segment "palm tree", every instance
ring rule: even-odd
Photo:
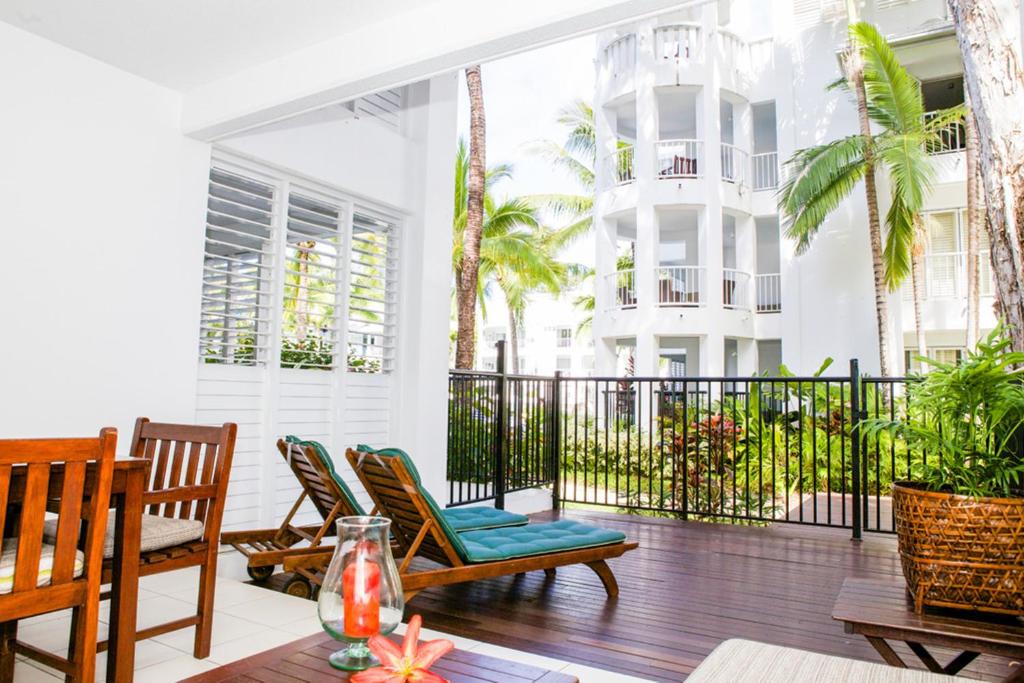
[[[859,91],[850,74],[859,74],[864,96],[863,109],[869,120],[883,129],[878,135],[860,133],[797,152],[787,163],[790,170],[780,192],[780,210],[787,218],[787,234],[797,241],[798,254],[807,250],[827,217],[847,198],[862,178],[869,187],[868,196],[869,227],[876,288],[876,315],[879,328],[880,363],[883,374],[889,374],[887,304],[887,292],[895,289],[909,276],[912,280],[919,353],[925,352],[921,308],[923,297],[922,257],[925,243],[920,211],[934,178],[934,165],[928,151],[939,144],[939,132],[962,115],[961,108],[948,109],[925,121],[923,100],[918,82],[900,65],[893,51],[874,26],[863,22],[850,25],[852,52],[845,61],[859,64],[854,68],[848,67],[844,87]],[[874,224],[879,214],[873,176],[877,164],[886,169],[891,180],[890,207],[885,219],[886,230],[883,248],[880,228],[876,236]]]
[[[522,325],[529,294],[543,288],[557,294],[572,270],[555,259],[557,235],[543,228],[539,221],[536,208],[524,198],[496,199],[491,191],[496,183],[511,176],[511,166],[497,165],[488,169],[485,175],[484,210],[479,250],[478,277],[473,296],[475,304],[483,310],[489,282],[495,282],[505,295],[508,311],[512,368],[518,369],[518,328]],[[468,189],[471,161],[465,140],[459,140],[456,157],[452,263],[457,283],[462,278],[468,219]]]
[[[464,226],[463,247],[458,264],[458,279],[456,283],[458,322],[456,353],[456,368],[472,369],[475,353],[476,291],[479,286],[480,247],[484,218],[484,201],[486,168],[485,145],[485,117],[480,66],[466,67],[465,72],[470,101],[470,140],[471,148],[468,177],[465,189],[466,199],[466,217]]]
[[[979,257],[981,232],[984,228],[985,214],[984,193],[978,160],[978,134],[974,113],[971,109],[969,94],[967,96],[964,131],[966,147],[967,201],[966,269],[967,287],[967,323],[966,346],[973,349],[980,339],[980,262]]]

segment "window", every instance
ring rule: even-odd
[[[349,292],[349,369],[361,372],[391,371],[394,362],[395,332],[396,322],[395,317],[397,262],[395,226],[387,220],[357,209],[352,222],[351,268]]]
[[[927,357],[941,363],[950,364],[956,364],[960,362],[963,353],[963,349],[954,347],[936,347],[927,349]],[[919,359],[916,349],[906,349],[904,353],[905,368],[909,372],[920,372],[924,369]]]
[[[571,348],[573,332],[571,327],[560,327],[555,329],[556,341],[556,346],[560,348]]]
[[[283,367],[295,369],[331,369],[342,367],[358,372],[387,372],[393,369],[396,329],[397,276],[397,221],[353,203],[339,192],[281,171],[228,160],[218,154],[210,171],[204,259],[199,352],[202,363],[261,365],[276,357]],[[340,354],[347,349],[347,361],[343,366]]]
[[[570,370],[572,365],[571,361],[571,357],[565,356],[558,356],[556,359],[556,370],[561,371],[566,371]]]
[[[265,361],[269,346],[274,233],[273,218],[276,194],[273,185],[214,166],[210,171],[206,222],[200,332],[200,357],[204,362],[252,365]]]

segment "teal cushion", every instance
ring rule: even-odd
[[[287,435],[284,440],[288,443],[295,444],[301,446],[311,446],[315,455],[317,456],[335,482],[346,499],[352,510],[358,515],[366,515],[365,511],[356,499],[354,494],[345,482],[336,472],[332,459],[322,444],[316,441],[309,440],[305,440],[293,435]]]
[[[446,519],[453,528],[460,533],[468,531],[516,526],[528,524],[529,520],[526,516],[492,508],[484,507],[462,507],[445,509],[443,513]]]
[[[477,563],[516,558],[618,543],[625,540],[624,533],[592,526],[569,520],[508,528],[471,531],[460,534],[468,562]]]

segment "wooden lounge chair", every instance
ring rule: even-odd
[[[407,601],[424,588],[539,570],[552,575],[557,567],[584,563],[599,576],[609,597],[618,596],[617,581],[605,561],[636,548],[639,544],[627,542],[622,533],[591,526],[568,520],[509,528],[478,530],[458,533],[448,522],[439,506],[421,485],[418,473],[408,456],[397,448],[377,451],[348,449],[347,458],[381,513],[392,519],[392,534],[404,557],[399,569]],[[285,563],[285,569],[308,568],[329,562],[331,556],[323,554],[295,558]],[[441,564],[442,568],[412,571],[409,564],[416,555]]]
[[[254,580],[265,580],[272,575],[276,566],[284,563],[285,559],[320,552],[333,553],[333,546],[322,546],[322,539],[335,536],[335,522],[341,517],[367,515],[351,490],[335,470],[332,459],[321,443],[289,435],[277,442],[278,450],[288,463],[302,487],[301,493],[278,528],[247,531],[226,532],[221,535],[221,542],[232,546],[247,558],[247,571]],[[487,508],[476,507],[445,510],[446,519],[458,531],[523,525],[529,521],[526,516]],[[284,588],[286,593],[302,597],[310,597],[312,585],[319,585],[319,574],[300,568]],[[291,522],[303,501],[309,498],[323,520],[322,524],[296,527]]]

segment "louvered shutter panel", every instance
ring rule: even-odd
[[[397,230],[393,222],[357,209],[353,217],[352,228],[348,331],[350,370],[361,372],[388,372],[393,369],[395,345],[397,284]]]
[[[282,318],[281,367],[329,369],[335,367],[339,350],[338,327],[339,289],[342,261],[340,255],[344,247],[341,230],[344,220],[344,212],[340,203],[318,198],[294,186],[289,194],[284,273],[284,289]]]
[[[275,197],[274,187],[261,181],[214,166],[210,172],[204,260],[200,334],[200,355],[203,362],[253,365],[265,361],[269,340],[270,307],[273,278],[273,216]]]
[[[928,248],[930,252],[928,262],[930,272],[928,294],[933,297],[948,297],[956,295],[956,281],[959,264],[956,214],[952,212],[928,213],[924,218],[926,223],[929,242]]]

